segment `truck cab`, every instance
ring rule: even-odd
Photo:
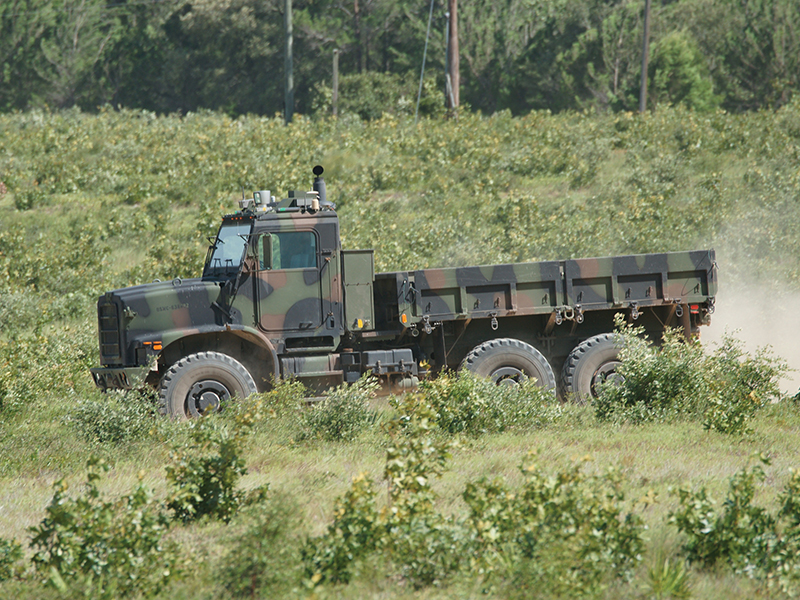
[[[91,369],[96,385],[103,389],[131,389],[147,383],[161,390],[162,413],[194,417],[210,407],[220,407],[234,395],[244,396],[269,389],[276,380],[288,377],[300,378],[314,395],[333,385],[358,379],[362,373],[362,355],[347,347],[353,345],[352,331],[371,330],[375,322],[372,296],[374,271],[371,251],[342,252],[335,206],[326,200],[321,166],[317,168],[313,192],[289,192],[288,198],[278,201],[267,191],[254,192],[253,198],[240,200],[240,211],[224,216],[217,235],[208,250],[201,278],[158,282],[107,292],[98,301],[101,367]],[[415,385],[417,368],[411,351],[383,353],[382,374],[386,380],[407,379],[406,388]],[[176,386],[176,381],[192,380],[190,386]],[[347,285],[342,282],[345,269],[351,275]],[[202,374],[195,376],[184,372],[196,370]]]

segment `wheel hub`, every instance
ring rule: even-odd
[[[516,386],[523,382],[527,377],[523,371],[514,367],[506,366],[498,369],[493,372],[490,377],[493,382],[498,385]]]
[[[193,385],[187,397],[187,408],[192,417],[199,417],[208,412],[215,412],[220,410],[223,404],[231,398],[230,392],[224,385],[217,381],[211,380],[204,380],[198,382]]]
[[[624,381],[624,377],[616,372],[617,367],[621,364],[619,361],[610,361],[600,366],[594,374],[591,383],[591,396],[597,399],[600,386],[605,383],[609,383],[613,385],[621,385]]]

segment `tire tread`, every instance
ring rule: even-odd
[[[533,356],[540,356],[547,368],[545,370],[549,380],[545,382],[540,382],[548,389],[555,389],[556,384],[556,380],[548,361],[544,357],[541,353],[528,343],[512,338],[496,338],[486,341],[473,348],[466,356],[461,363],[461,367],[471,371],[476,361],[482,357],[488,352],[504,346],[516,348],[529,353]],[[531,348],[536,354],[530,352]]]
[[[576,371],[579,363],[585,356],[602,342],[611,341],[616,341],[618,336],[614,333],[606,333],[594,336],[583,341],[571,351],[564,363],[561,373],[561,385],[565,397],[576,393],[574,380]]]
[[[196,362],[205,360],[222,362],[242,376],[243,381],[247,384],[249,395],[258,392],[257,387],[252,376],[246,368],[237,360],[225,354],[213,351],[202,351],[187,356],[174,363],[166,372],[162,378],[159,390],[159,404],[158,408],[160,415],[165,416],[169,415],[169,399],[167,395],[169,384],[184,369]]]

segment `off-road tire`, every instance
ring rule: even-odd
[[[591,401],[597,397],[596,385],[615,373],[616,366],[620,364],[618,357],[621,348],[618,334],[606,333],[589,338],[573,349],[567,358],[562,369],[561,378],[562,389],[564,397],[582,404]]]
[[[230,356],[221,353],[208,351],[192,354],[180,360],[171,366],[164,375],[161,381],[159,397],[161,414],[183,419],[200,416],[208,410],[220,410],[234,397],[245,398],[258,391],[252,376],[242,364]]]
[[[541,387],[550,390],[555,390],[556,383],[554,373],[549,363],[542,353],[532,346],[519,340],[508,338],[499,338],[482,343],[469,352],[463,361],[461,367],[477,375],[490,378],[498,384],[507,383],[518,383],[525,378],[535,378]]]

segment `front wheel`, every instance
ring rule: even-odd
[[[616,372],[620,362],[618,358],[621,348],[618,335],[608,333],[595,336],[586,340],[573,349],[566,360],[562,372],[562,384],[565,395],[580,403],[585,403],[597,398],[601,384],[607,382],[622,383],[622,376]]]
[[[241,363],[229,356],[215,352],[199,352],[183,358],[170,367],[162,378],[159,397],[161,414],[180,419],[199,417],[206,413],[219,411],[235,396],[244,398],[257,392],[257,387],[251,375]]]
[[[502,338],[484,342],[472,350],[464,359],[462,367],[477,375],[489,378],[499,385],[516,385],[529,378],[534,378],[540,386],[548,390],[555,390],[555,377],[552,369],[544,355],[531,345],[516,339]]]

